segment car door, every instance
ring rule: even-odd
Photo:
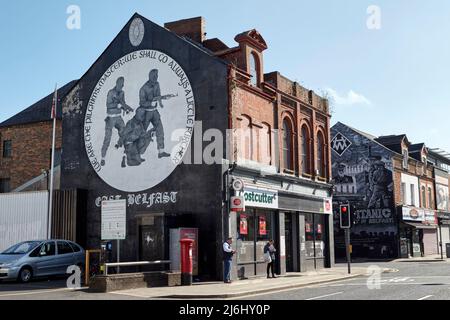
[[[55,274],[56,270],[56,265],[57,265],[55,257],[56,257],[56,246],[55,241],[48,241],[41,245],[35,265],[36,265],[35,276],[43,276]]]
[[[66,273],[69,266],[74,265],[74,253],[71,246],[65,241],[58,240],[57,243],[57,270],[58,274],[64,274]]]

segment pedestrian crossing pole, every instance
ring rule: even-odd
[[[345,237],[346,253],[348,268],[348,274],[351,274],[351,262],[350,237],[350,229],[346,228],[345,231]]]
[[[351,265],[350,234],[350,230],[352,222],[351,217],[351,208],[349,203],[345,203],[347,204],[341,204],[339,208],[340,224],[341,229],[344,229],[345,235],[345,241],[346,253],[348,268],[348,273],[351,274]]]

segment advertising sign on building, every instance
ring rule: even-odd
[[[259,188],[244,188],[244,198],[245,206],[248,207],[273,208],[278,208],[278,192],[271,190]]]
[[[112,200],[108,201],[103,201],[101,207],[101,240],[122,240],[126,238],[126,200]]]
[[[231,204],[230,207],[231,211],[235,211],[236,212],[241,211],[245,211],[245,206],[244,197],[240,196],[235,196],[230,198],[232,199],[230,200]]]
[[[263,216],[259,216],[259,235],[267,235],[266,220],[267,219]]]
[[[240,217],[240,234],[243,235],[247,235],[248,233],[248,227],[247,216],[243,214],[241,214]]]
[[[431,224],[437,224],[437,220],[436,215],[434,211],[426,210],[424,211],[425,221],[425,222]]]
[[[328,198],[324,200],[324,213],[327,214],[331,214],[333,213],[332,206],[332,199],[330,198]]]
[[[424,222],[425,220],[425,214],[424,210],[416,208],[404,207],[403,206],[402,211],[403,220],[408,221]]]

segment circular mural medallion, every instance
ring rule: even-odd
[[[139,50],[131,53],[121,58],[108,68],[95,86],[87,106],[84,122],[84,136],[86,152],[92,166],[102,180],[112,187],[122,191],[131,192],[142,191],[153,187],[166,179],[181,162],[190,143],[195,121],[195,100],[190,81],[181,66],[172,58],[166,54],[155,50]]]
[[[130,26],[129,33],[129,38],[132,45],[136,47],[140,45],[141,44],[144,37],[145,29],[143,21],[139,18],[135,18],[132,22]]]

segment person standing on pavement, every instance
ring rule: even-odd
[[[270,272],[271,270],[272,278],[276,278],[274,271],[275,254],[276,250],[274,246],[274,242],[272,239],[265,245],[264,250],[264,255],[267,256],[267,254],[270,258],[267,262],[267,278],[270,278]]]
[[[232,237],[229,237],[226,242],[223,243],[223,250],[224,270],[224,283],[231,283],[231,272],[232,260],[233,256],[236,251],[232,249],[231,245],[232,243]]]

